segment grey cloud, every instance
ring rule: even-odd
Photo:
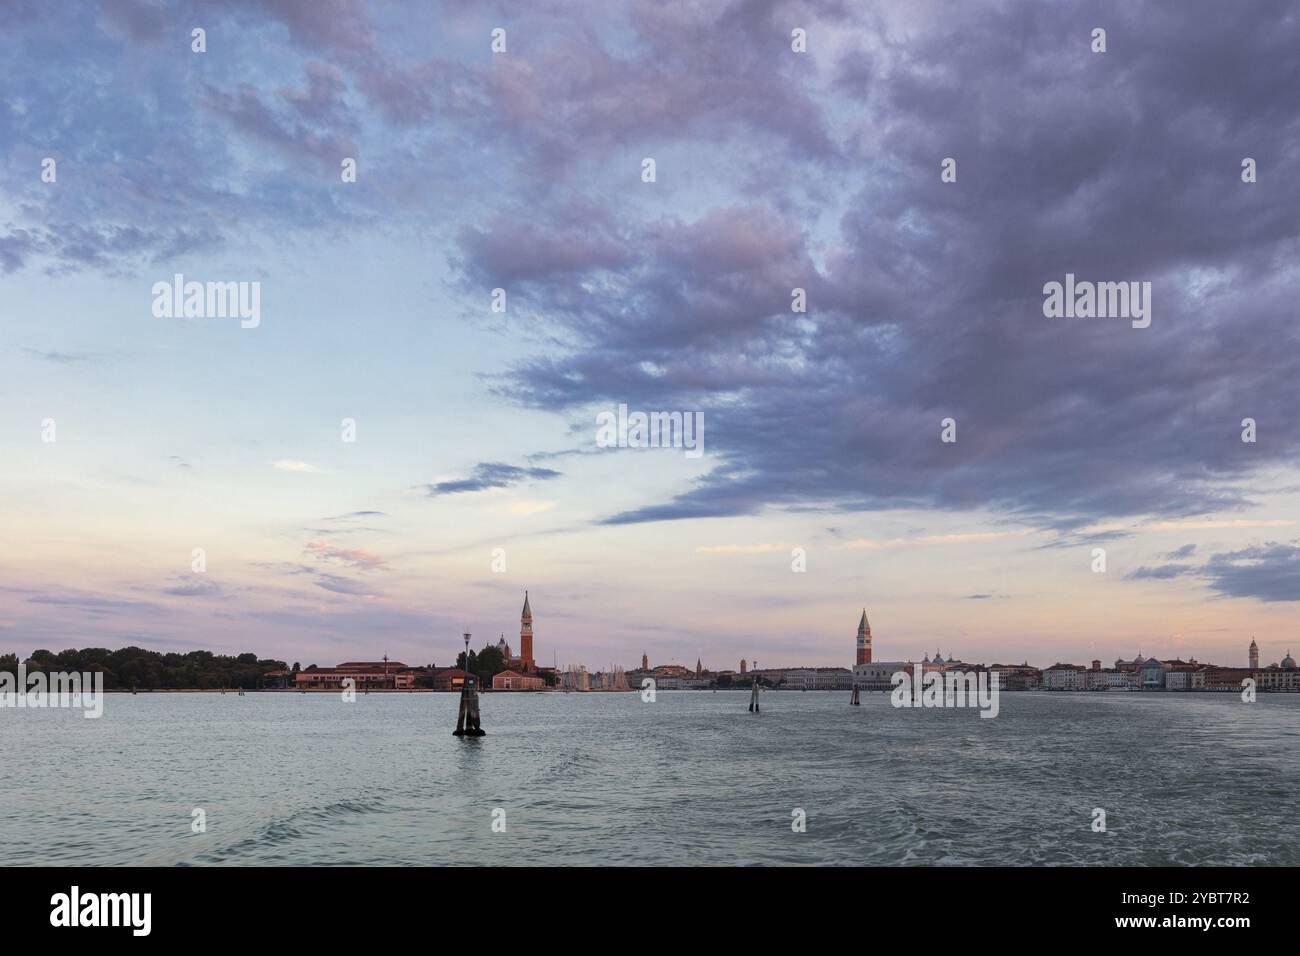
[[[1228,597],[1251,598],[1267,602],[1300,601],[1300,545],[1270,542],[1265,544],[1211,556],[1202,570],[1212,589]]]
[[[429,497],[509,487],[527,481],[547,480],[559,477],[561,473],[548,468],[534,467],[525,468],[497,462],[486,462],[476,465],[468,478],[435,483],[422,486]]]
[[[37,360],[59,365],[75,365],[89,363],[97,357],[89,353],[57,351],[47,351],[27,348],[23,350],[27,355]]]
[[[1173,12],[1104,3],[1113,52],[1091,55],[1086,42],[1098,10],[1024,4],[962,7],[916,25],[916,37],[870,63],[853,63],[869,96],[859,114],[881,134],[858,155],[860,191],[819,212],[839,227],[829,244],[809,233],[784,183],[834,167],[833,150],[770,157],[766,193],[701,211],[692,222],[622,210],[614,234],[627,237],[631,260],[611,267],[602,249],[577,262],[554,257],[528,280],[529,303],[571,347],[521,362],[500,384],[499,395],[570,416],[597,402],[703,409],[708,419],[713,472],[679,496],[608,517],[611,524],[737,514],[820,501],[845,511],[893,507],[985,508],[1071,530],[1103,518],[1156,514],[1181,517],[1250,506],[1249,482],[1260,470],[1300,460],[1300,438],[1293,429],[1274,430],[1269,444],[1242,445],[1237,424],[1247,411],[1261,421],[1290,422],[1300,379],[1300,336],[1293,318],[1300,281],[1288,264],[1300,234],[1300,203],[1282,170],[1299,159],[1300,116],[1277,68],[1300,39],[1300,24],[1282,3],[1266,3],[1257,16],[1239,18],[1218,4],[1198,1]],[[1089,279],[1150,279],[1156,295],[1152,328],[1137,331],[1120,321],[1043,319],[1041,286],[1070,272]],[[531,246],[485,236],[489,228],[461,238],[468,276],[523,275],[533,262]],[[564,235],[575,228],[558,187],[527,228]],[[1277,175],[1247,187],[1238,179],[1241,155],[1268,156]],[[790,287],[809,289],[808,317],[789,314]],[[959,158],[958,184],[939,184],[939,159]],[[958,421],[958,443],[939,443],[939,421],[949,415]],[[1140,59],[1123,52],[1132,36],[1144,37]]]
[[[178,583],[163,589],[162,593],[175,596],[188,597],[219,597],[225,595],[223,590],[215,581],[193,578],[180,578]]]
[[[317,587],[339,594],[355,596],[371,596],[375,594],[375,590],[371,585],[361,582],[352,580],[338,575],[321,573],[315,583]]]
[[[1129,573],[1126,578],[1132,580],[1154,579],[1163,580],[1186,575],[1192,572],[1192,567],[1188,565],[1170,563],[1152,567],[1142,566]]]

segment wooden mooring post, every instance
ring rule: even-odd
[[[463,634],[465,645],[465,663],[457,725],[453,735],[480,737],[486,734],[481,728],[478,692],[475,681],[468,668],[469,645],[471,636],[469,632]]]
[[[859,686],[854,682],[852,689],[850,704],[854,706],[860,706],[859,693]]]

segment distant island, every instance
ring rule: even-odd
[[[459,652],[453,666],[411,665],[392,659],[348,661],[329,668],[260,658],[251,652],[229,657],[202,650],[164,653],[133,646],[113,651],[103,648],[35,651],[21,662],[26,672],[103,672],[105,689],[149,691],[244,689],[316,691],[461,691],[468,672],[480,689],[498,691],[639,691],[651,681],[657,690],[749,689],[754,683],[781,690],[889,691],[895,673],[997,672],[1002,691],[1240,691],[1248,679],[1262,692],[1300,692],[1300,669],[1289,651],[1280,663],[1262,665],[1259,647],[1253,639],[1247,651],[1248,667],[1223,666],[1192,660],[1147,658],[1117,659],[1111,668],[1094,659],[1089,666],[1058,662],[1043,669],[1029,664],[972,663],[934,653],[919,660],[872,661],[873,637],[864,607],[856,632],[856,661],[853,667],[800,667],[758,668],[756,663],[742,659],[737,670],[708,670],[698,658],[693,669],[676,663],[652,666],[644,653],[638,666],[589,672],[585,666],[547,667],[536,664],[533,648],[533,619],[526,591],[521,619],[520,653],[516,655],[504,637],[475,651]],[[12,653],[0,655],[0,672],[18,673],[19,657]]]

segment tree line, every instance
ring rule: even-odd
[[[58,652],[40,649],[23,661],[27,672],[103,672],[105,689],[204,689],[237,688],[254,689],[263,685],[265,673],[289,669],[285,662],[271,659],[259,659],[255,654],[219,655],[203,650],[180,653],[163,653],[132,646],[116,650],[101,648],[70,649]],[[19,661],[15,653],[0,655],[0,669],[16,675]]]

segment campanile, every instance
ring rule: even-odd
[[[520,644],[520,661],[524,673],[532,673],[535,669],[535,665],[533,653],[533,640],[532,617],[528,597],[528,593],[526,590],[521,619]]]
[[[871,631],[864,607],[857,632],[856,647],[856,664],[866,664],[871,662]]]

